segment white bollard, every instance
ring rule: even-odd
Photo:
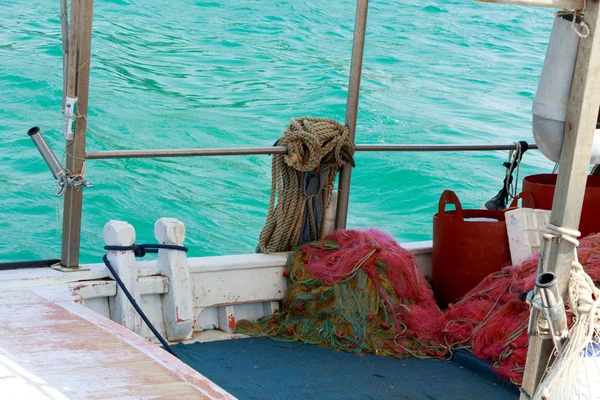
[[[162,307],[167,339],[171,341],[183,340],[191,337],[193,333],[194,320],[192,284],[186,253],[178,250],[159,249],[157,265],[161,274],[169,278],[169,289],[162,299]],[[155,223],[154,232],[157,243],[182,246],[186,235],[184,224],[179,220],[172,218],[161,218]]]
[[[118,251],[112,250],[107,252],[107,258],[113,268],[136,301],[139,305],[140,300],[140,296],[138,288],[138,271],[135,256],[133,251]],[[111,319],[138,334],[140,333],[142,326],[141,318],[137,313],[121,289],[117,287],[117,296],[109,298],[110,312]],[[111,220],[105,226],[103,232],[103,236],[105,244],[111,246],[130,246],[134,244],[136,236],[133,226],[123,221],[119,221]]]

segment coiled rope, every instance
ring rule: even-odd
[[[304,191],[304,174],[313,171],[319,176],[326,166],[328,173],[326,180],[320,189],[320,195],[323,202],[323,209],[327,208],[337,172],[342,165],[355,166],[353,159],[355,148],[347,127],[331,119],[308,117],[292,119],[290,124],[275,145],[288,147],[288,153],[284,155],[274,155],[272,162],[272,181],[269,207],[265,225],[260,235],[257,252],[269,253],[292,250],[299,245],[303,224],[307,212],[312,240],[318,240],[323,228],[324,218],[317,224],[311,203],[312,196]]]

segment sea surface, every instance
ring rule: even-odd
[[[308,115],[344,120],[355,10],[354,2],[347,0],[296,1],[96,0],[91,67],[88,150],[271,146],[293,118]],[[517,140],[531,140],[531,108],[553,20],[552,10],[477,3],[471,0],[375,1],[370,3],[358,119],[356,143],[443,143],[450,144],[511,143]],[[89,160],[85,175],[96,187],[85,190],[82,235],[82,261],[101,262],[103,225],[110,220],[126,220],[135,227],[139,242],[153,242],[153,224],[159,217],[173,217],[185,222],[190,256],[253,253],[267,211],[271,174],[270,156],[110,160]],[[52,177],[26,133],[30,127],[39,125],[58,157],[64,156],[64,142],[61,137],[62,60],[59,0],[1,0],[0,9],[0,261],[24,260],[59,257],[62,200],[55,198]],[[455,190],[465,207],[478,208],[501,188],[507,152],[476,152],[468,153],[357,153],[351,188],[349,227],[379,227],[403,242],[431,239],[432,217],[443,189]],[[526,153],[519,176],[552,171],[553,164],[536,151]]]

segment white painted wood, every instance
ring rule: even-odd
[[[19,269],[4,271],[0,271],[0,286],[2,289],[36,287],[41,286],[58,285],[75,282],[90,280],[103,279],[109,277],[108,272],[104,264],[93,264],[86,266],[89,270],[66,273],[49,268],[35,268]]]
[[[218,328],[224,332],[231,333],[235,331],[236,323],[237,322],[235,313],[235,309],[233,305],[227,305],[225,306],[218,307],[218,320],[219,324]]]
[[[590,35],[580,40],[572,87],[569,99],[566,126],[550,223],[556,226],[571,230],[577,230],[579,225],[590,159],[600,103],[600,2],[588,0],[584,20],[590,28]],[[550,339],[536,335],[530,336],[527,359],[524,375],[523,388],[529,395],[533,396],[540,381],[545,372],[553,350]],[[557,239],[550,242],[547,264],[548,271],[555,273],[557,280],[557,287],[561,296],[566,298],[574,247],[569,241]]]
[[[279,302],[266,302],[264,303],[255,303],[239,304],[234,306],[235,314],[235,319],[236,323],[240,320],[255,320],[264,316],[272,314],[271,308],[271,303],[276,303],[275,309],[279,309]]]
[[[161,296],[152,294],[153,295],[141,295],[139,304],[142,309],[150,321],[163,337],[170,341],[167,337],[162,307],[162,301]],[[139,335],[154,343],[159,343],[159,341],[151,331],[148,326],[144,323],[140,331]],[[170,342],[176,342],[175,340]]]
[[[506,4],[518,5],[523,6],[530,6],[552,8],[577,10],[581,10],[583,7],[583,0],[476,0],[479,2],[493,3]]]
[[[117,286],[116,282],[110,281],[91,281],[89,282],[84,282],[73,284],[68,285],[71,289],[75,293],[85,300],[89,299],[100,298],[105,298],[115,296],[117,293]]]
[[[411,252],[415,255],[426,254],[431,254],[432,250],[433,242],[431,240],[427,241],[411,242],[405,243],[401,243],[400,246],[405,249]]]
[[[106,318],[110,319],[110,311],[108,297],[96,297],[98,298],[93,298],[85,300],[84,301],[83,305],[87,308]]]
[[[107,251],[108,259],[111,264],[137,303],[140,299],[140,294],[138,288],[138,274],[135,256],[133,251]],[[141,319],[123,292],[119,289],[115,297],[110,298],[110,305],[111,319],[136,333],[140,333],[142,325]],[[133,226],[123,221],[113,221],[108,222],[104,228],[103,236],[106,245],[123,246],[130,246],[134,244],[136,235]]]
[[[152,276],[156,275],[160,275],[160,272],[156,264],[156,260],[148,260],[146,261],[142,260],[138,260],[137,263],[139,275],[139,277]]]
[[[280,311],[281,306],[279,302],[280,301],[269,301],[271,302],[267,302],[263,303],[263,315],[267,315],[274,314]]]
[[[103,263],[84,264],[84,267],[90,270],[72,272],[68,274],[48,268],[31,268],[0,271],[0,285],[3,289],[33,287],[39,286],[58,285],[67,283],[102,279],[111,277]],[[276,266],[284,267],[289,253],[276,253],[274,254],[254,254],[187,258],[191,273],[217,271],[225,267],[232,269],[239,269],[260,268]],[[156,260],[137,260],[138,274],[140,278],[150,276],[161,275]],[[416,242],[401,243],[401,246],[417,255],[431,253],[432,241]]]
[[[262,254],[248,254],[238,255],[218,256],[191,258],[188,259],[191,274],[197,273],[218,272],[223,270],[256,269],[276,267],[280,267],[284,266],[290,253],[286,252],[282,253]]]
[[[1,400],[42,399],[46,400],[87,399],[119,399],[123,400],[146,399],[235,399],[231,395],[206,378],[160,348],[119,325],[72,301],[53,297],[54,292],[45,288],[5,291],[0,288],[0,384],[0,396]]]
[[[205,330],[203,331],[196,331],[191,339],[183,342],[184,343],[191,343],[200,342],[205,343],[209,342],[226,340],[243,338],[247,338],[248,336],[243,334],[235,333],[229,333],[219,330]]]
[[[422,275],[432,277],[432,251],[433,241],[421,241],[419,242],[412,242],[400,244],[403,248],[413,253],[414,255]]]
[[[519,208],[505,212],[505,218],[512,262],[513,265],[519,265],[541,249],[543,234],[548,224],[550,216],[550,211],[546,210],[526,208]]]
[[[169,291],[169,282],[168,278],[161,276],[149,276],[151,277],[139,278],[138,281],[138,288],[141,295],[150,295],[167,294]]]
[[[75,282],[88,281],[109,278],[109,273],[106,267],[102,262],[97,264],[88,264],[79,269],[68,274],[49,268],[31,268],[0,271],[0,285],[3,289],[32,287],[41,286],[65,284]],[[142,264],[142,266],[139,270],[139,277],[143,277],[159,275],[159,270],[156,264],[156,260],[150,260],[137,263],[138,267]]]
[[[272,313],[278,308],[287,288],[287,281],[282,275],[289,253],[255,254],[193,258],[187,259],[190,266],[190,277],[193,288],[192,292],[194,331],[213,330],[219,328],[219,314],[218,309],[229,305],[234,306],[234,318],[244,315],[258,317]],[[104,281],[109,275],[104,264],[91,264],[88,271],[82,271],[66,274],[46,268],[6,271],[0,272],[0,288],[22,288],[40,286],[54,288],[55,293],[64,293],[66,298],[88,304],[96,311],[101,312],[103,303],[114,303],[117,287],[115,281]],[[137,290],[140,296],[140,305],[160,332],[165,334],[164,319],[160,295],[171,291],[168,278],[159,274],[157,259],[137,262],[138,270]],[[414,254],[424,275],[431,274],[431,241],[400,244]],[[143,324],[139,335],[154,340],[147,328]],[[225,318],[223,326],[228,327],[228,322]]]
[[[194,309],[196,317],[194,327],[194,331],[213,330],[218,329],[219,322],[218,319],[218,312],[217,307],[208,307],[204,308],[196,308]]]
[[[191,336],[193,332],[194,320],[192,284],[186,253],[178,250],[159,249],[157,265],[161,274],[169,278],[169,292],[163,296],[162,303],[163,315],[167,339],[171,341],[183,340]],[[155,223],[154,232],[155,236],[159,243],[173,245],[182,246],[186,235],[184,224],[180,220],[169,218],[161,218]]]
[[[200,308],[212,306],[238,304],[253,302],[273,301],[281,299],[287,288],[287,282],[283,275],[283,262],[278,265],[266,267],[248,267],[243,264],[223,265],[217,269],[213,267],[206,272],[197,269],[192,275],[192,280],[194,287],[195,298],[194,302],[196,307]]]

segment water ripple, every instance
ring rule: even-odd
[[[117,149],[258,146],[271,145],[294,116],[313,115],[344,119],[355,4],[348,0],[300,1],[207,1],[108,0],[96,2],[90,98],[88,149]],[[432,0],[423,5],[409,1],[371,1],[357,134],[361,143],[487,143],[531,140],[530,111],[552,21],[551,11],[482,4],[467,0]],[[152,241],[153,222],[161,216],[176,217],[185,222],[192,256],[252,252],[267,210],[270,182],[270,157],[255,157],[89,161],[87,169],[88,178],[97,185],[84,196],[83,260],[98,262],[102,253],[101,227],[110,219],[127,220],[135,226],[140,240]],[[60,247],[56,232],[56,207],[50,175],[24,132],[33,125],[41,126],[52,147],[62,155],[61,127],[62,67],[58,2],[41,0],[26,7],[18,0],[4,0],[0,9],[0,180],[3,193],[0,233],[11,240],[0,246],[0,260],[8,260],[57,257]],[[478,207],[500,188],[505,152],[494,153],[444,154],[358,154],[351,195],[350,226],[378,226],[405,240],[423,240],[431,237],[431,220],[439,195],[445,188],[455,189],[466,206]],[[522,174],[548,171],[552,165],[534,152],[526,155]]]

